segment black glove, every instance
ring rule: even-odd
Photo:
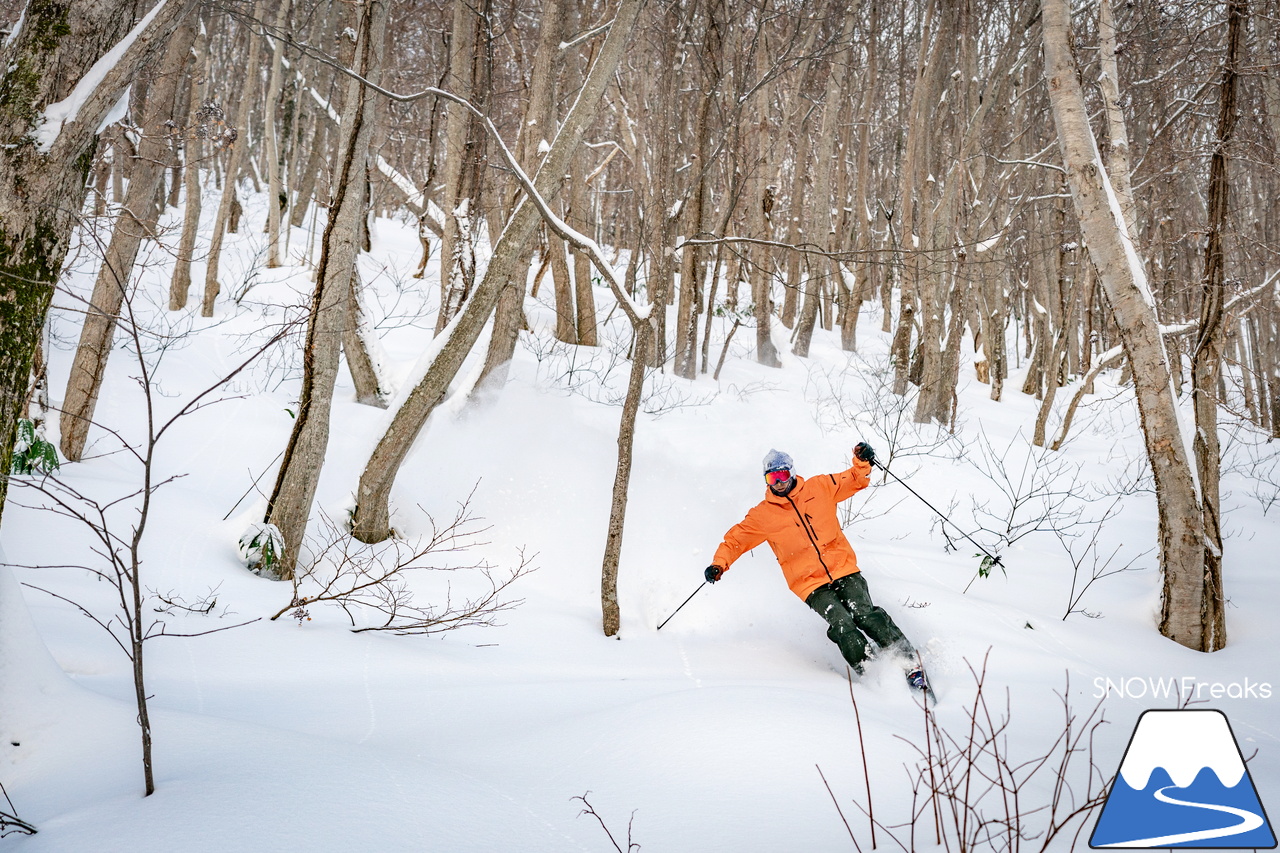
[[[706,568],[704,572],[704,576],[707,583],[715,583],[723,576],[724,569],[716,565],[711,565]]]
[[[873,464],[875,463],[876,457],[874,449],[867,442],[861,442],[855,446],[853,451],[855,459]]]

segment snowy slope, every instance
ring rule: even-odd
[[[700,592],[661,633],[654,627],[696,588],[722,533],[763,495],[758,462],[773,446],[792,453],[802,474],[843,469],[857,440],[900,449],[892,469],[969,531],[1006,513],[1010,500],[986,475],[1001,461],[1013,484],[1026,479],[1036,405],[1011,377],[1001,404],[963,368],[958,435],[913,427],[880,384],[887,347],[875,309],[864,310],[859,357],[844,356],[833,333],[816,333],[812,358],[769,371],[752,362],[749,333],[736,335],[720,382],[653,377],[640,421],[620,576],[621,637],[607,640],[600,631],[599,578],[626,367],[614,343],[595,351],[553,345],[550,282],[545,283],[505,388],[443,405],[412,452],[394,490],[393,523],[412,538],[475,490],[471,508],[491,526],[476,555],[512,567],[523,547],[538,568],[512,589],[525,602],[493,627],[419,638],[352,632],[340,609],[312,606],[309,620],[263,621],[201,638],[160,638],[147,644],[158,792],[144,799],[129,664],[103,631],[65,602],[0,576],[0,782],[38,836],[5,838],[5,851],[439,850],[611,850],[609,838],[575,798],[586,793],[623,847],[628,826],[645,851],[854,849],[822,777],[868,850],[863,768],[849,687],[822,621],[789,592],[767,548],[745,556],[723,582]],[[992,710],[1012,709],[1007,748],[1016,760],[1045,754],[1063,727],[1062,692],[1083,720],[1111,680],[1095,745],[1099,773],[1112,777],[1140,712],[1177,706],[1177,697],[1152,698],[1149,678],[1190,686],[1229,716],[1264,804],[1280,802],[1280,695],[1232,698],[1230,685],[1280,683],[1273,650],[1280,641],[1273,568],[1280,530],[1242,460],[1275,453],[1247,435],[1234,443],[1226,485],[1228,649],[1208,657],[1177,647],[1156,634],[1155,505],[1132,464],[1143,453],[1130,394],[1101,382],[1065,451],[1047,463],[1061,510],[1082,513],[1073,546],[1081,555],[1095,520],[1115,504],[1098,537],[1098,552],[1134,569],[1093,583],[1067,619],[1073,574],[1064,546],[1051,532],[1029,532],[1006,551],[1007,573],[980,579],[969,542],[952,547],[929,510],[897,484],[880,481],[852,499],[849,533],[874,595],[925,653],[940,699],[936,719],[951,731],[965,731],[982,665]],[[236,561],[235,540],[262,513],[299,387],[296,337],[232,385],[225,401],[182,420],[160,448],[162,474],[184,476],[161,490],[145,547],[147,587],[194,601],[215,589],[218,605],[209,616],[169,616],[173,631],[197,632],[271,615],[290,602],[290,586],[255,577]],[[249,286],[238,306],[225,298],[214,321],[165,312],[167,266],[157,250],[137,307],[148,323],[192,334],[167,341],[157,374],[158,406],[171,412],[233,364],[287,314],[270,303],[303,304],[310,286],[306,265],[260,270],[263,239],[254,225],[231,237],[223,266]],[[876,662],[855,690],[877,817],[888,825],[906,820],[924,718],[892,662]],[[110,591],[80,570],[21,568],[92,561],[87,532],[35,508],[36,494],[15,487],[0,535],[14,578],[109,613]],[[362,269],[375,288],[391,370],[402,381],[431,339],[437,284],[412,280],[417,235],[397,222],[380,222]],[[316,510],[340,519],[385,413],[357,405],[344,372]],[[115,351],[98,418],[137,438],[142,410],[127,349]],[[138,466],[114,452],[62,468],[65,479],[104,499],[136,489]],[[61,396],[77,331],[75,313],[54,313],[51,392]],[[89,288],[92,261],[85,255],[69,286]],[[1027,786],[1028,803],[1052,787],[1047,774]],[[112,448],[104,431],[93,432],[99,455]],[[442,581],[427,578],[422,593],[441,595]],[[602,317],[609,313],[608,291],[596,289]],[[716,326],[713,362],[728,329]],[[308,233],[293,231],[295,259]],[[245,221],[261,222],[260,199]],[[455,594],[473,582],[454,575]],[[608,328],[621,338],[620,311]]]

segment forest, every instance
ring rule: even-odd
[[[729,407],[776,394],[805,406],[798,429],[875,443],[886,468],[880,487],[955,485],[950,503],[918,518],[945,553],[980,565],[958,598],[1043,536],[1072,578],[1065,616],[1093,616],[1080,596],[1108,576],[1146,565],[1149,600],[1127,637],[1206,654],[1235,644],[1233,572],[1252,562],[1227,542],[1265,517],[1280,493],[1273,441],[1280,436],[1280,6],[1272,0],[807,0],[12,0],[6,4],[0,96],[0,521],[6,562],[30,590],[0,589],[107,629],[129,665],[122,682],[142,736],[145,793],[156,791],[144,653],[158,636],[244,635],[330,606],[348,630],[436,636],[494,624],[531,600],[520,591],[547,574],[536,529],[553,516],[539,466],[590,476],[574,558],[595,608],[594,635],[627,636],[636,610],[667,617],[699,580],[696,564],[678,581],[626,591],[654,529],[652,459],[701,428],[696,447],[752,447]],[[185,529],[204,529],[242,577],[279,591],[229,614],[209,595],[162,593],[148,570]],[[470,458],[492,439],[498,410],[526,451],[496,481],[543,496],[527,517],[484,507],[495,474]],[[1090,516],[1077,448],[1099,440],[1100,422],[1116,423],[1109,510]],[[111,595],[46,581],[71,565],[106,583]],[[167,498],[192,471],[217,502]],[[426,567],[470,573],[457,588],[415,578]],[[979,485],[952,471],[932,482],[926,464],[976,464]],[[1049,821],[1044,847],[1101,802]],[[518,532],[532,549],[495,558],[485,548]],[[1102,558],[1107,525],[1125,531],[1125,557]],[[191,425],[237,405],[258,421]],[[447,496],[425,481],[424,459],[451,473]],[[602,417],[608,429],[576,448],[575,429]],[[34,831],[11,801],[0,828]],[[197,449],[245,430],[217,459]],[[991,487],[1008,497],[1007,513],[980,496]],[[1246,642],[1258,642],[1252,616],[1241,614]],[[711,543],[720,530],[680,531]]]

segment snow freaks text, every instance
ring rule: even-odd
[[[1167,698],[1188,700],[1215,699],[1271,699],[1273,686],[1268,682],[1255,682],[1249,679],[1224,683],[1199,681],[1194,676],[1170,677],[1134,677],[1115,679],[1099,676],[1093,680],[1095,698],[1158,699]]]

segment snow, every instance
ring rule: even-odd
[[[989,251],[997,245],[1003,237],[1005,233],[1005,228],[1002,228],[992,236],[977,243],[975,248],[975,252],[980,254]]]
[[[631,326],[617,310],[595,349],[555,343],[553,290],[544,281],[505,384],[437,408],[393,489],[393,525],[412,542],[476,488],[471,507],[490,527],[469,555],[509,568],[523,546],[538,568],[512,588],[524,604],[500,616],[501,625],[423,637],[354,632],[341,608],[310,605],[309,617],[261,621],[202,637],[166,637],[147,643],[157,791],[144,799],[130,664],[103,631],[67,602],[17,583],[34,584],[109,617],[112,591],[83,570],[26,566],[94,564],[89,531],[40,509],[30,478],[14,477],[0,535],[9,568],[0,568],[0,783],[39,835],[6,837],[5,852],[293,850],[598,851],[611,845],[578,797],[585,794],[618,839],[631,831],[644,850],[850,850],[851,844],[822,776],[867,850],[862,753],[843,664],[820,619],[790,593],[768,548],[755,549],[656,631],[696,587],[723,533],[763,496],[758,460],[773,446],[791,454],[803,476],[846,468],[854,443],[867,439],[897,474],[969,532],[1027,520],[1039,501],[1017,502],[983,468],[1042,471],[1084,527],[1114,500],[1118,511],[1100,529],[1097,553],[1137,559],[1132,570],[1095,581],[1068,617],[1072,562],[1052,532],[1031,532],[1000,551],[1008,571],[980,579],[970,543],[951,544],[932,513],[901,486],[880,477],[848,502],[848,532],[874,596],[922,651],[939,695],[936,721],[961,737],[985,658],[988,702],[1013,714],[1005,739],[1014,762],[1044,754],[1062,729],[1062,692],[1082,718],[1099,702],[1108,722],[1093,739],[1101,778],[1111,779],[1142,711],[1181,705],[1189,688],[1229,717],[1264,803],[1280,792],[1276,699],[1212,686],[1279,682],[1272,652],[1280,642],[1274,567],[1280,532],[1245,451],[1275,458],[1264,439],[1239,427],[1223,490],[1229,647],[1207,656],[1163,640],[1154,628],[1160,585],[1152,554],[1157,525],[1132,392],[1106,373],[1080,408],[1066,450],[1055,455],[1027,441],[1040,403],[1017,392],[1022,370],[1014,368],[1001,403],[962,365],[957,434],[912,424],[897,406],[879,307],[864,305],[856,357],[840,352],[839,333],[816,329],[809,359],[792,357],[780,328],[781,370],[755,364],[753,335],[735,335],[719,382],[651,374],[639,419],[619,582],[621,638],[600,632],[599,583]],[[179,421],[158,449],[157,479],[185,475],[158,491],[143,548],[145,586],[163,596],[217,600],[210,614],[158,613],[173,633],[194,633],[269,616],[291,602],[293,586],[251,574],[236,556],[237,537],[261,517],[300,387],[297,337],[236,379],[222,401]],[[170,248],[151,251],[135,306],[154,337],[156,404],[165,418],[240,359],[311,293],[304,229],[294,231],[292,267],[264,270],[263,197],[249,197],[240,234],[227,234],[228,293],[212,320],[166,310]],[[403,394],[432,345],[439,279],[411,279],[421,250],[415,226],[386,219],[363,266],[390,374]],[[855,693],[877,817],[889,824],[906,819],[923,716],[894,661],[874,661]],[[310,532],[319,537],[321,513],[339,520],[388,414],[359,404],[344,370]],[[103,501],[132,493],[141,474],[103,429],[92,430],[87,462],[63,465],[60,477]],[[99,401],[98,419],[136,442],[144,429],[137,365],[117,347]],[[59,294],[51,321],[50,388],[55,399],[65,386],[81,316],[71,295]],[[412,581],[419,596],[440,601],[473,593],[478,578],[462,570]],[[84,295],[93,284],[92,252],[72,250],[66,288]],[[1126,679],[1169,678],[1182,692],[1157,696]],[[1023,803],[1045,802],[1054,781],[1047,775],[1022,790]],[[127,500],[111,512],[118,530],[127,534],[136,504]],[[714,364],[732,320],[716,318],[710,351]],[[609,290],[594,288],[602,318],[614,307]],[[988,548],[1001,544],[991,532],[973,533]]]
[[[125,118],[128,114],[132,85],[125,88],[125,90],[116,103],[99,124],[98,128],[94,132],[99,135],[109,126]]]

